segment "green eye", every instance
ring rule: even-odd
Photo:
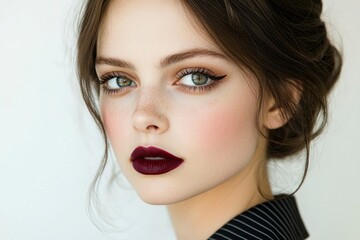
[[[119,89],[124,89],[124,88],[136,86],[135,82],[132,80],[124,76],[116,76],[112,77],[107,80],[106,79],[105,85],[107,88],[112,90]]]
[[[209,79],[209,77],[203,74],[198,73],[194,73],[193,75],[192,73],[191,79],[192,77],[192,82],[196,85],[203,85],[207,83]]]
[[[180,81],[178,82],[180,83],[187,86],[203,86],[211,84],[213,81],[210,77],[204,74],[200,73],[189,73],[182,77]]]
[[[123,77],[117,77],[116,80],[118,86],[121,87],[126,87],[131,86],[132,82],[133,81]]]
[[[180,85],[186,86],[191,88],[198,89],[205,87],[209,87],[213,85],[213,83],[222,79],[227,75],[219,76],[218,76],[210,70],[203,68],[188,68],[181,70],[177,75],[178,80],[177,84]]]

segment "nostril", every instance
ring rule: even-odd
[[[151,133],[158,134],[162,133],[168,129],[168,125],[169,123],[167,118],[163,114],[158,112],[156,108],[149,108],[152,106],[139,106],[135,111],[132,116],[132,123],[134,128],[138,131],[140,131],[144,133]]]
[[[146,129],[149,130],[155,130],[159,129],[159,127],[155,125],[149,125],[149,127],[148,125]]]

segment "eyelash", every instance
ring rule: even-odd
[[[194,86],[182,85],[178,85],[186,90],[194,92],[200,92],[209,91],[216,87],[226,75],[220,76],[215,74],[215,73],[208,69],[204,68],[187,68],[182,70],[176,75],[177,81],[181,80],[181,79],[187,75],[192,74],[201,74],[213,81],[213,82],[207,85],[201,86]]]
[[[184,69],[183,69],[178,73],[176,75],[177,82],[187,75],[192,74],[200,74],[205,76],[208,78],[213,81],[213,82],[207,85],[201,86],[193,86],[177,84],[180,87],[186,90],[187,91],[199,93],[200,92],[209,91],[213,89],[215,87],[222,82],[221,80],[226,77],[226,75],[220,76],[215,74],[215,73],[208,69],[204,68],[186,68]],[[121,74],[117,72],[110,72],[100,77],[99,84],[101,85],[104,92],[109,95],[115,95],[120,92],[125,90],[125,86],[124,88],[114,89],[110,89],[104,84],[111,79],[117,77],[123,77],[131,80],[130,78],[123,74]]]
[[[106,82],[113,78],[120,77],[126,78],[129,79],[131,79],[125,75],[118,72],[110,72],[105,74],[100,77],[99,83],[101,86],[105,94],[111,95],[115,95],[120,92],[125,90],[124,89],[124,88],[115,89],[111,89],[105,86]]]

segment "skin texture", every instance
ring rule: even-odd
[[[230,219],[245,210],[264,201],[257,188],[258,181],[271,196],[265,168],[266,139],[258,132],[256,116],[258,100],[258,83],[250,74],[246,74],[232,61],[226,57],[195,23],[182,7],[178,1],[162,0],[133,0],[129,1],[112,1],[103,20],[98,39],[96,72],[101,80],[106,74],[113,73],[125,75],[134,84],[113,95],[100,90],[100,112],[110,142],[123,173],[143,200],[151,204],[167,204],[168,208],[178,239],[204,239],[208,237]],[[178,157],[184,159],[184,163],[174,170],[162,175],[142,175],[133,169],[130,159],[131,152],[138,146],[154,146],[165,150]],[[191,90],[187,88],[191,74],[180,79],[176,76],[185,68],[205,68],[210,70],[217,76],[226,76],[207,90]],[[274,110],[270,100],[262,117],[264,121],[263,126],[275,128],[283,124],[278,110]],[[171,55],[194,50],[198,49],[214,52],[218,55],[197,55],[164,65],[164,59]],[[128,63],[132,66],[118,66],[103,59],[119,59]],[[107,87],[115,86],[109,80]]]

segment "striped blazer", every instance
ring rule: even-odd
[[[277,196],[274,200],[260,204],[248,210],[232,219],[212,235],[208,240],[267,240],[301,240],[305,239],[309,236],[299,213],[295,198],[292,196],[286,196]]]

